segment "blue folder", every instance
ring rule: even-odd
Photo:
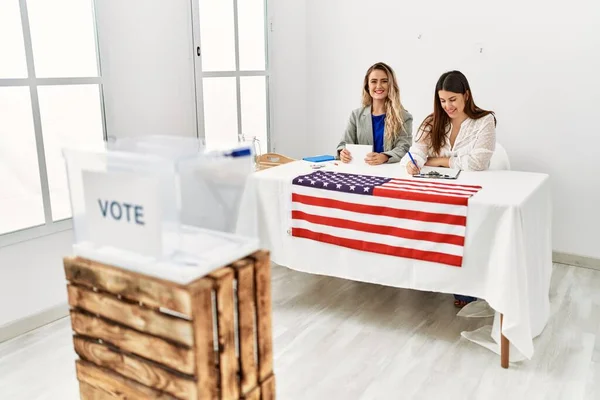
[[[311,162],[322,162],[335,160],[335,157],[330,155],[319,155],[321,156],[305,157],[304,156],[303,160]]]

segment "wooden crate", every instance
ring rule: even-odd
[[[64,262],[75,350],[79,356],[76,366],[81,398],[90,400],[105,399],[229,399],[268,400],[275,399],[275,379],[273,373],[271,314],[270,261],[268,252],[260,251],[184,286],[176,283],[79,258],[67,257]]]

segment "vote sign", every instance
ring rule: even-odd
[[[158,180],[132,173],[112,172],[82,171],[87,226],[92,242],[97,245],[111,246],[139,253],[145,256],[159,257],[162,253],[162,237],[160,197]]]

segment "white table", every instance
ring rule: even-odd
[[[482,189],[469,200],[463,266],[459,268],[428,262],[358,251],[315,241],[294,237],[289,234],[292,178],[313,172],[308,162],[298,161],[255,173],[249,179],[241,205],[241,213],[237,228],[239,234],[259,236],[261,247],[270,250],[272,259],[275,263],[300,271],[402,288],[468,295],[485,299],[496,312],[491,338],[499,345],[503,342],[503,366],[508,367],[508,340],[511,346],[511,359],[530,358],[534,355],[533,339],[543,331],[549,316],[549,290],[552,268],[551,231],[551,197],[549,177],[544,174],[509,171],[462,172],[456,183],[480,185]],[[407,176],[404,168],[397,164],[353,166],[329,163],[324,170],[414,179]]]

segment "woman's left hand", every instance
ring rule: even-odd
[[[370,152],[372,153],[368,153],[365,159],[365,162],[370,165],[379,165],[385,163],[389,160],[389,156],[386,155],[382,153]]]

